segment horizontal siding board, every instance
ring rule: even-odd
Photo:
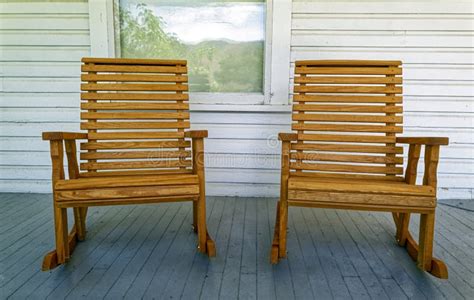
[[[76,2],[78,3],[70,2],[66,3],[56,2],[47,2],[43,3],[31,2],[26,5],[23,3],[17,3],[11,2],[9,3],[0,3],[0,15],[24,15],[28,14],[39,15],[43,16],[51,14],[55,15],[58,14],[88,14],[89,9],[88,7],[88,3],[84,2],[85,3]],[[67,15],[64,17],[67,18]]]
[[[45,46],[0,46],[0,52],[3,53],[2,57],[0,61],[14,61],[55,62],[59,61],[62,62],[76,62],[81,60],[81,58],[90,55],[90,46],[53,46],[49,47]]]
[[[1,30],[55,30],[59,31],[68,30],[89,30],[89,20],[87,10],[84,13],[60,14],[34,15],[21,13],[15,14],[1,14],[2,22]]]
[[[472,46],[473,32],[444,32],[406,31],[399,30],[395,31],[383,31],[375,30],[371,31],[347,30],[340,30],[336,31],[326,30],[294,30],[292,36],[292,46],[299,47],[318,45],[324,46],[329,45],[337,47],[366,47],[370,45],[372,47],[385,47],[385,48],[405,46],[406,47],[425,47],[442,48],[447,47],[468,48]]]
[[[0,68],[3,69],[4,75],[6,77],[17,78],[15,77],[24,78],[30,78],[34,77],[45,78],[54,78],[58,77],[63,78],[76,78],[76,80],[79,80],[81,72],[80,71],[80,61],[74,62],[0,62]]]
[[[90,46],[89,29],[83,30],[50,30],[46,31],[32,30],[2,30],[0,32],[0,46]]]
[[[392,60],[401,59],[404,63],[417,64],[465,64],[471,62],[474,55],[472,48],[434,48],[414,47],[410,48],[406,47],[374,47],[370,46],[362,47],[340,47],[316,45],[312,47],[292,47],[291,58],[292,61],[298,60],[315,59],[366,59],[369,57],[376,60]]]
[[[468,14],[454,16],[442,13],[440,14],[392,14],[388,11],[381,13],[348,13],[344,10],[339,13],[311,13],[296,11],[293,16],[292,25],[292,30],[346,30],[349,26],[358,30],[371,31],[375,29],[379,29],[385,31],[449,31],[461,32],[474,30],[474,25],[472,21],[472,15]]]
[[[338,12],[364,14],[371,13],[410,14],[463,14],[467,15],[472,14],[473,5],[471,1],[467,0],[445,1],[439,1],[435,2],[429,1],[398,1],[394,2],[390,1],[320,1],[311,1],[297,0],[293,2],[292,11],[294,14],[303,13],[333,13]]]

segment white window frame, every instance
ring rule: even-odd
[[[266,11],[264,65],[264,79],[263,94],[259,93],[190,93],[191,110],[219,110],[270,111],[289,111],[290,57],[292,0],[266,0]],[[102,57],[115,57],[114,0],[89,0],[89,16],[91,51],[91,56]]]

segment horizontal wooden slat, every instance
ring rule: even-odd
[[[57,207],[61,208],[76,207],[108,206],[117,205],[128,205],[151,204],[170,202],[198,201],[199,196],[198,194],[194,195],[184,194],[185,195],[171,196],[152,196],[127,198],[115,199],[103,199],[83,200],[79,201],[71,200],[62,200],[57,202]]]
[[[177,169],[145,170],[130,170],[120,171],[100,170],[96,172],[84,172],[80,173],[80,178],[86,178],[109,177],[136,176],[157,175],[182,174],[192,174],[192,169],[186,168],[188,169]],[[390,176],[385,176],[388,177]]]
[[[373,68],[367,67],[295,67],[295,74],[336,74],[347,75],[345,74],[352,75],[402,75],[402,69],[395,67],[371,67]]]
[[[345,210],[372,211],[390,212],[393,213],[393,212],[416,213],[424,214],[428,213],[432,213],[435,209],[432,207],[402,206],[390,205],[370,204],[348,203],[343,203],[323,201],[316,201],[288,200],[288,205],[291,206],[309,207],[320,208],[347,209]],[[423,196],[430,202],[431,199]],[[396,197],[391,194],[389,198]],[[416,196],[406,196],[409,197],[414,197]]]
[[[345,205],[349,206],[354,205],[372,205],[371,210],[377,210],[377,206],[384,209],[387,205],[392,206],[409,207],[407,208],[416,207],[429,207],[431,208],[436,206],[436,201],[434,197],[401,195],[373,194],[366,194],[368,193],[360,194],[358,193],[315,191],[290,190],[288,193],[288,200],[296,200],[300,202],[299,205],[304,205],[304,202],[320,202],[321,206],[325,206],[323,203],[332,205],[337,204]]]
[[[325,125],[317,124],[292,124],[292,129],[295,130],[321,131],[346,132],[372,132],[376,133],[380,132],[391,133],[403,133],[403,128],[399,126],[387,126],[365,125],[345,125],[323,124]]]
[[[188,76],[158,75],[138,75],[116,74],[81,74],[81,80],[84,81],[103,82],[101,81],[114,82],[173,82],[188,82]]]
[[[190,147],[191,145],[189,141],[143,141],[139,142],[135,141],[136,142],[94,142],[82,143],[80,146],[81,150],[87,150],[110,149],[138,149],[161,148],[179,148]]]
[[[349,112],[366,113],[364,112],[371,113],[403,113],[403,106],[392,106],[370,105],[326,105],[304,104],[296,104],[292,106],[294,111],[302,111],[325,112]]]
[[[310,150],[314,151],[315,150],[333,152],[345,152],[368,153],[380,153],[399,154],[403,154],[403,147],[383,146],[359,145],[332,144],[313,144],[306,143],[302,144],[292,144],[291,147],[294,150]]]
[[[173,60],[153,59],[119,58],[103,58],[89,57],[85,57],[80,60],[84,63],[107,64],[119,64],[142,65],[163,65],[167,66],[180,65],[185,66],[188,62],[185,60]]]
[[[126,169],[163,168],[186,167],[191,166],[191,160],[160,160],[152,161],[148,160],[146,161],[139,161],[117,162],[95,162],[81,163],[80,166],[82,170],[109,170]]]
[[[129,84],[123,83],[121,84],[81,84],[81,90],[84,91],[188,91],[188,85],[184,84]]]
[[[313,180],[309,178],[294,177],[289,179],[288,184],[289,189],[302,190],[311,190],[328,191],[341,192],[368,193],[393,194],[400,195],[410,195],[429,196],[433,196],[435,191],[434,187],[428,186],[412,185],[401,182],[397,183],[388,184],[384,182],[365,182],[361,180],[357,181],[350,181],[342,179],[323,179]]]
[[[81,103],[81,109],[86,110],[189,110],[189,104],[185,103],[134,103],[129,103],[125,102],[119,103]]]
[[[141,197],[163,196],[182,195],[195,195],[199,193],[199,185],[194,185],[182,186],[178,185],[176,186],[162,186],[144,187],[138,188],[134,187],[124,188],[112,188],[92,189],[68,191],[60,191],[56,193],[56,199],[60,202],[64,200],[81,200],[114,199]],[[129,200],[133,203],[132,199]]]
[[[309,85],[304,86],[296,85],[294,87],[294,92],[299,93],[297,92],[312,93],[350,93],[373,94],[389,94],[387,93],[396,94],[402,94],[402,87],[395,87],[373,86],[331,86]]]
[[[96,159],[141,159],[164,158],[185,158],[190,157],[191,153],[190,151],[129,151],[125,152],[101,152],[81,153],[79,157],[83,160]]]
[[[371,182],[382,182],[385,184],[394,184],[402,182],[405,182],[404,177],[400,176],[395,176],[391,175],[389,176],[385,175],[367,174],[361,174],[339,173],[325,173],[308,171],[306,172],[299,172],[296,176],[296,172],[290,170],[290,176],[302,177],[317,178],[318,180],[323,179],[332,179],[349,180],[352,182],[359,182],[363,180]]]
[[[177,94],[173,93],[168,94],[164,93],[89,93],[81,93],[81,100],[120,100],[135,101],[133,100],[142,101],[150,101],[157,100],[161,101],[170,100],[170,101],[177,100],[189,100],[189,94]]]
[[[186,128],[190,128],[190,123],[186,121],[184,122],[93,122],[81,123],[81,130],[94,129],[163,129]],[[138,135],[137,138],[141,138]]]
[[[349,66],[353,67],[358,66],[398,66],[402,64],[402,62],[398,60],[298,60],[294,62],[296,66]]]
[[[81,72],[113,72],[136,73],[161,73],[178,74],[182,74],[187,73],[187,68],[183,66],[155,66],[151,65],[147,66],[140,65],[136,66],[126,65],[98,65],[86,64],[81,66]]]
[[[403,80],[402,81],[402,77],[364,77],[360,76],[356,77],[327,76],[297,76],[293,79],[295,83],[313,84],[333,83],[334,84],[401,84]]]
[[[335,114],[293,114],[292,119],[296,121],[309,121],[332,122],[352,122],[375,123],[403,123],[403,117],[399,116],[383,116],[365,115]]]
[[[93,112],[89,113],[81,113],[81,119],[189,119],[189,112],[174,112],[152,113],[130,113],[126,112],[120,113],[96,113]]]
[[[128,139],[135,139],[133,140],[142,139],[179,139],[184,138],[184,132],[169,132],[141,131],[139,132],[89,132],[88,136],[90,140],[105,140]]]
[[[73,180],[59,180],[55,185],[55,190],[73,190],[77,189],[100,188],[143,186],[179,185],[198,184],[198,178],[196,175],[184,174],[172,174],[170,175],[142,176],[131,176],[124,178],[117,179],[108,177],[96,178],[88,178]]]
[[[402,96],[350,96],[328,95],[303,95],[295,94],[293,97],[293,101],[300,102],[326,102],[349,103],[402,103]]]
[[[342,135],[320,134],[298,134],[298,140],[307,141],[321,141],[344,142],[367,143],[395,143],[396,137],[392,136],[386,136],[364,135]]]
[[[323,171],[328,172],[344,172],[365,173],[388,174],[403,174],[403,167],[390,167],[368,166],[349,165],[337,164],[325,164],[303,163],[296,163],[292,162],[290,165],[290,169],[303,170]]]
[[[393,164],[403,164],[403,157],[391,157],[381,156],[359,155],[340,155],[334,154],[312,153],[307,153],[291,153],[290,157],[293,159],[313,161],[320,161],[343,162],[366,163]]]

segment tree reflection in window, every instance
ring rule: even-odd
[[[120,52],[122,57],[133,58],[152,58],[187,59],[188,63],[190,86],[190,92],[263,92],[264,38],[264,3],[260,1],[212,1],[202,0],[180,1],[155,1],[149,0],[138,4],[136,0],[121,0],[118,18],[120,31],[119,38]]]

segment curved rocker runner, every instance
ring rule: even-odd
[[[296,133],[280,133],[279,138],[282,142],[281,196],[277,206],[276,222],[271,252],[271,262],[275,263],[286,256],[288,206],[294,206],[391,212],[397,229],[396,238],[399,245],[405,247],[420,269],[440,278],[448,278],[447,267],[443,262],[433,257],[433,247],[436,201],[437,169],[440,145],[448,145],[448,138],[414,137],[396,137],[397,133],[402,133],[402,70],[400,61],[374,61],[313,60],[315,61],[296,61],[292,129]],[[409,231],[410,216],[415,213],[420,214],[419,244],[414,240]],[[424,162],[425,167],[422,185],[416,185],[417,169],[422,144],[425,148]],[[407,166],[403,177],[403,148],[397,144],[410,144]]]
[[[50,141],[53,187],[55,232],[56,249],[48,253],[44,259],[42,269],[49,270],[68,261],[78,241],[84,240],[86,236],[86,219],[88,207],[185,201],[193,201],[193,225],[198,237],[198,251],[212,257],[216,255],[215,244],[207,232],[204,166],[204,140],[207,136],[207,130],[190,131],[186,60],[82,58],[81,128],[88,133],[43,132],[43,139]],[[73,208],[75,224],[68,234],[67,208]],[[80,145],[80,159],[86,161],[78,165],[76,154],[76,140],[87,140]],[[64,147],[67,155],[69,179],[65,179],[63,160]]]

